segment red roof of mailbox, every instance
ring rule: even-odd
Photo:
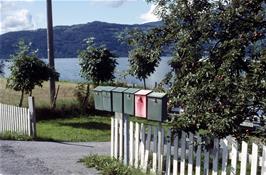
[[[147,95],[153,91],[151,90],[141,90],[137,92],[136,91],[135,95]]]

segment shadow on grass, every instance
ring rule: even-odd
[[[69,123],[59,122],[58,125],[65,126],[69,126],[75,128],[90,129],[105,130],[110,130],[111,128],[110,124],[108,124],[97,122],[91,122],[75,123]]]

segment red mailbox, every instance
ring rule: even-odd
[[[147,118],[147,95],[153,91],[150,90],[141,90],[135,93],[135,116],[146,118]]]

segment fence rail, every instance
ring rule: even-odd
[[[0,103],[0,133],[9,132],[15,132],[21,134],[23,134],[35,137],[36,133],[36,124],[34,105],[34,99],[33,97],[29,97],[29,108],[25,108],[4,104]]]
[[[127,123],[127,120],[124,120],[122,115],[116,114],[116,117],[112,118],[111,141],[111,152],[112,156],[124,162],[124,164],[134,166],[132,167],[140,168],[145,172],[151,171],[157,174],[190,175],[230,175],[234,175],[238,174],[243,175],[266,175],[266,146],[253,143],[250,145],[243,141],[239,145],[233,138],[229,137],[225,139],[213,139],[211,146],[206,146],[203,138],[193,134],[183,132],[178,136],[173,137],[170,130],[166,130],[160,126],[154,126],[144,125],[143,123],[131,122]]]

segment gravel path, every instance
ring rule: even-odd
[[[88,169],[81,163],[76,162],[85,155],[98,153],[99,154],[109,154],[110,150],[110,142],[89,142],[85,143],[63,142],[34,142],[12,141],[4,141],[0,140],[0,175],[84,175],[94,175],[98,172],[94,169]]]

